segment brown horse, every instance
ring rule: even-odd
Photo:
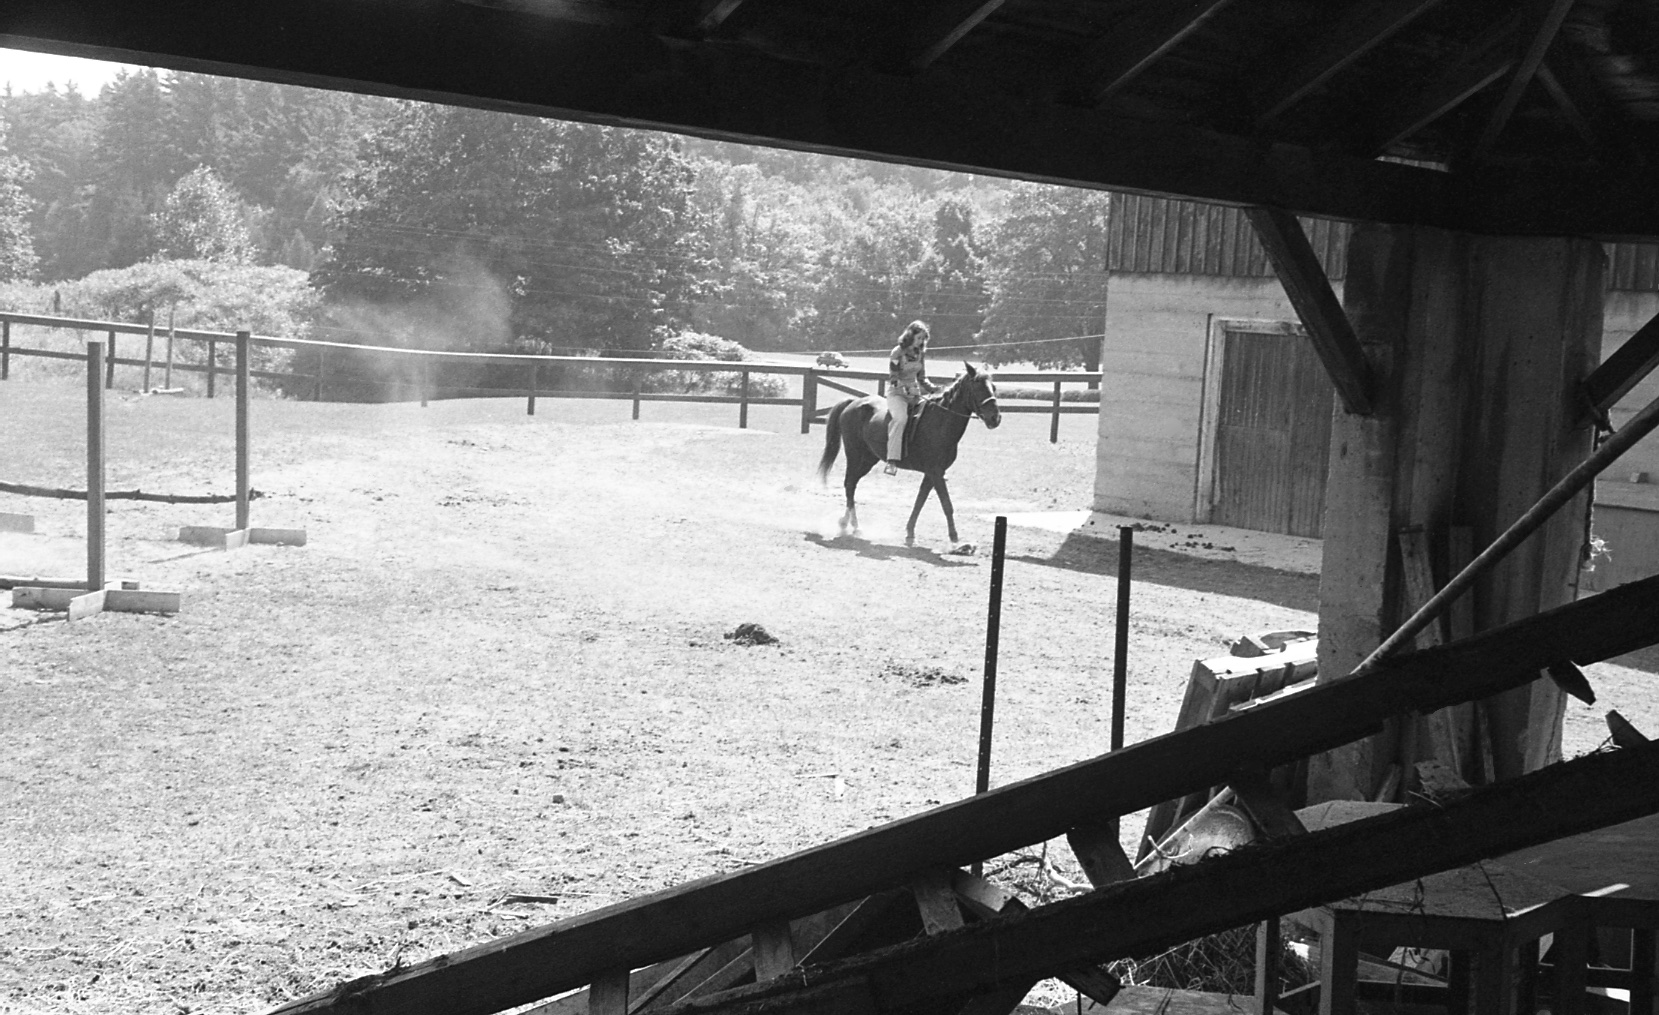
[[[952,544],[959,541],[944,473],[956,459],[957,448],[971,418],[977,415],[989,429],[1000,425],[1000,413],[990,372],[965,363],[966,371],[942,391],[924,399],[899,467],[920,472],[924,475],[906,529],[906,544],[914,543],[915,523],[931,491],[937,490]],[[847,458],[845,478],[846,510],[840,521],[840,533],[859,534],[854,495],[860,479],[885,458],[889,412],[883,397],[867,396],[838,404],[828,412],[825,449],[817,470],[824,481],[843,444]]]

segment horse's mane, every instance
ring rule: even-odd
[[[931,394],[924,396],[923,401],[942,403],[954,393],[968,378],[969,374],[965,372],[960,372],[950,382]],[[992,382],[992,372],[988,366],[975,369],[973,376],[983,379],[988,385]]]

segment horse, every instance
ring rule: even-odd
[[[921,472],[923,477],[906,529],[906,545],[913,545],[917,519],[931,491],[937,490],[952,544],[959,542],[944,472],[955,462],[959,443],[971,418],[978,416],[990,430],[999,426],[1001,418],[991,374],[964,362],[966,370],[941,391],[923,399],[899,468]],[[885,457],[889,412],[884,397],[867,396],[843,401],[830,410],[827,419],[825,448],[817,472],[824,482],[843,444],[847,459],[845,476],[846,510],[839,522],[840,534],[860,535],[854,495],[859,481]]]

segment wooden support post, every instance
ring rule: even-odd
[[[1372,384],[1370,367],[1353,329],[1295,215],[1282,210],[1257,207],[1246,211],[1285,291],[1300,318],[1348,413],[1368,416],[1372,411]]]
[[[1051,444],[1057,443],[1060,417],[1062,386],[1060,381],[1054,381],[1053,386],[1050,439]]]
[[[787,920],[772,920],[757,926],[752,935],[753,958],[756,982],[761,982],[785,975],[795,967],[796,962],[790,927]]]
[[[116,332],[112,329],[107,332],[106,364],[105,371],[105,390],[113,389],[117,354],[116,349]]]
[[[588,998],[588,1015],[627,1015],[629,995],[629,970],[625,967],[619,970],[613,970],[596,978],[589,987]]]
[[[104,344],[99,341],[88,341],[87,347],[87,588],[92,592],[102,592],[105,582],[105,567],[104,426]]]
[[[809,369],[803,376],[801,424],[801,434],[808,434],[816,414],[817,406],[817,374]]]
[[[642,378],[637,372],[634,381],[632,407],[632,419],[636,421],[640,418]]]
[[[9,379],[9,368],[11,337],[11,323],[10,319],[0,320],[0,381]]]
[[[527,415],[534,416],[536,407],[540,362],[531,361],[528,368],[527,407]]]
[[[151,373],[153,358],[153,350],[155,335],[155,329],[154,312],[152,307],[148,314],[145,350],[145,360],[142,383],[142,391],[147,394],[151,389]]]
[[[1258,1012],[1264,1015],[1272,1015],[1278,1005],[1281,976],[1279,958],[1283,947],[1279,917],[1273,917],[1258,923],[1256,930],[1255,959],[1255,981],[1254,992],[1257,1000]]]
[[[326,380],[328,348],[324,346],[318,348],[318,364],[315,382],[314,401],[323,401]]]
[[[1129,622],[1134,532],[1133,526],[1119,526],[1119,556],[1114,647],[1110,748],[1114,751],[1122,748],[1124,740],[1127,685],[1127,663],[1129,643]]]
[[[1007,525],[1007,517],[997,516],[995,521],[983,677],[981,718],[976,785],[976,793],[984,793],[988,791],[992,752],[1001,604]]]
[[[249,417],[251,394],[250,331],[237,331],[236,336],[236,357],[237,387],[235,415],[236,530],[242,531],[249,527],[250,507],[250,424]]]
[[[207,342],[206,363],[207,368],[206,377],[207,397],[211,399],[215,397],[216,370],[216,349],[217,343],[215,339],[210,338]]]
[[[746,429],[748,420],[750,371],[745,370],[740,372],[740,410],[739,425],[740,429]]]

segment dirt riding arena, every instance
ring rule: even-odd
[[[795,409],[756,409],[742,432],[731,406],[648,405],[636,424],[624,403],[543,401],[532,419],[517,400],[374,406],[255,402],[254,524],[307,528],[310,545],[206,552],[166,540],[179,524],[229,525],[231,509],[111,502],[109,573],[185,594],[177,617],[108,614],[70,625],[59,615],[0,609],[0,1010],[26,1012],[248,1012],[357,976],[806,846],[967,794],[973,783],[992,515],[1086,508],[1093,476],[1092,418],[1068,418],[1053,446],[1043,416],[1012,416],[994,433],[974,422],[950,477],[962,533],[982,555],[950,555],[936,504],[923,513],[915,549],[901,544],[916,477],[868,477],[860,504],[868,541],[834,538],[841,493],[813,476],[823,431],[801,437]],[[1116,542],[1016,526],[1008,544],[994,783],[1004,783],[1101,752],[1107,743]],[[1168,731],[1193,658],[1218,654],[1238,632],[1311,625],[1318,578],[1248,563],[1149,550],[1137,555],[1127,730],[1131,742]],[[126,397],[109,404],[109,488],[186,493],[231,489],[231,402]],[[0,479],[82,487],[83,409],[77,384],[11,382],[0,389]],[[83,565],[83,505],[0,496],[0,510],[34,512],[41,533],[0,537],[0,572],[75,574]],[[1571,706],[1569,751],[1594,748],[1604,708],[1616,706],[1651,733],[1659,724],[1640,670],[1595,666],[1602,706]],[[746,647],[724,637],[741,623],[761,623],[780,643]],[[1062,847],[1049,852],[1064,874],[1079,876]]]

